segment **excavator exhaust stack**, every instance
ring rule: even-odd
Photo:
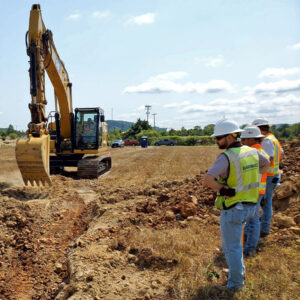
[[[50,139],[49,135],[43,135],[40,137],[33,137],[31,136],[27,139],[21,139],[17,141],[15,153],[18,166],[20,170],[25,185],[34,185],[35,182],[38,186],[47,184],[51,185],[49,166]]]

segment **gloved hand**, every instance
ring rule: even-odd
[[[235,196],[236,192],[235,194],[235,189],[222,187],[219,192],[220,196],[226,196],[231,197]]]

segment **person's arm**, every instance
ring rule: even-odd
[[[284,151],[282,147],[280,147],[280,159],[284,159]]]
[[[215,191],[219,191],[222,187],[226,186],[218,182],[216,178],[220,177],[223,178],[227,178],[228,174],[228,170],[229,164],[228,160],[225,155],[226,154],[222,154],[220,155],[219,155],[216,161],[207,172],[207,173],[204,179],[204,184],[208,186],[214,190]]]
[[[271,163],[272,161],[274,156],[275,148],[273,142],[269,139],[264,139],[261,144],[261,146],[266,153],[267,154],[269,155]]]
[[[213,175],[207,174],[206,175],[204,179],[204,184],[211,188],[212,189],[216,192],[220,191],[221,188],[226,186],[222,184],[217,181]]]
[[[259,151],[258,150],[259,164],[259,172],[262,174],[266,172],[267,172],[268,169],[270,165],[270,160],[263,154]]]

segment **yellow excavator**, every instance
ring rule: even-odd
[[[30,67],[29,69],[31,102],[28,104],[32,119],[28,125],[27,138],[18,140],[16,146],[16,159],[25,184],[51,184],[50,173],[55,173],[62,171],[64,167],[77,167],[77,178],[96,178],[111,168],[111,158],[108,154],[100,155],[108,150],[107,137],[108,131],[107,124],[104,119],[104,112],[100,107],[88,108],[76,108],[73,112],[72,101],[72,86],[63,62],[60,58],[54,44],[52,32],[46,28],[43,21],[39,4],[33,4],[30,13],[29,28],[25,38]],[[47,102],[45,92],[45,70],[54,88],[55,111],[46,115],[46,109]]]

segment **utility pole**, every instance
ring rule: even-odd
[[[111,120],[113,120],[113,107],[111,110]]]
[[[147,123],[149,119],[150,109],[151,111],[151,106],[149,105],[145,105],[146,112],[147,118]]]
[[[151,114],[153,115],[154,119],[154,131],[155,129],[155,116],[158,114],[156,113]]]

